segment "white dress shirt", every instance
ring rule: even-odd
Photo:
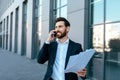
[[[54,65],[53,66],[53,71],[52,76],[51,76],[53,80],[65,80],[65,75],[64,71],[66,58],[68,48],[69,40],[68,38],[64,43],[60,43],[57,39],[58,44],[56,56]]]

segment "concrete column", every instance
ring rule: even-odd
[[[2,30],[2,21],[0,21],[0,48],[2,48],[2,34],[1,36]]]
[[[43,2],[42,11],[42,23],[41,36],[41,47],[46,40],[48,36],[49,30],[49,14],[50,10],[49,12],[50,8],[49,10],[50,6],[50,0],[43,0],[42,4]]]
[[[14,48],[15,46],[14,47],[15,41],[14,42],[15,38],[15,16],[16,14],[14,9],[13,14],[13,24],[12,28],[13,26],[12,31],[12,52],[15,52]]]
[[[9,19],[8,22],[9,20],[8,25],[8,49],[6,50],[10,50],[10,23],[11,17],[9,13],[8,17],[9,15]]]
[[[27,34],[26,39],[27,37],[26,42],[26,55],[28,58],[32,58],[32,34],[33,20],[33,1],[35,0],[28,0],[27,7]]]
[[[5,17],[4,20],[5,21],[4,24],[4,49],[6,49],[6,27],[7,21],[7,17]]]
[[[4,42],[3,37],[3,33],[2,35],[2,47],[3,49]],[[2,33],[3,31],[4,21],[2,21]]]
[[[18,24],[18,45],[17,45],[18,47],[17,51],[18,49],[18,54],[22,55],[21,54],[21,47],[22,35],[22,17],[23,19],[22,15],[23,17],[22,10],[23,9],[22,2],[19,6],[19,16],[22,16],[18,18],[20,19],[17,21],[19,21]]]

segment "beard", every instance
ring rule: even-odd
[[[56,36],[59,40],[60,39],[66,36],[67,32],[65,28],[65,31],[63,33],[59,31],[58,30]]]

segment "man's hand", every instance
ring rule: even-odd
[[[51,30],[48,36],[47,41],[48,42],[50,42],[54,40],[54,37],[51,35],[54,34],[55,30]]]
[[[77,75],[81,77],[85,77],[87,72],[85,67],[84,69],[77,71]]]

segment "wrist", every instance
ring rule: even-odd
[[[47,41],[44,43],[49,44],[50,44],[50,41]]]

